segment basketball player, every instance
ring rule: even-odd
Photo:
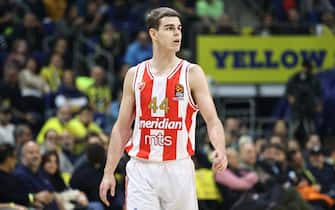
[[[130,68],[125,77],[123,93],[118,119],[112,131],[105,171],[100,187],[100,196],[103,202],[108,205],[107,193],[108,189],[113,197],[115,192],[115,184],[114,171],[125,148],[131,158],[126,167],[127,177],[126,210],[198,210],[196,195],[194,171],[194,166],[190,156],[194,154],[195,146],[195,130],[196,112],[200,111],[207,125],[208,133],[215,150],[213,156],[213,169],[217,171],[225,169],[227,165],[225,150],[225,143],[223,126],[217,115],[213,101],[211,97],[205,76],[200,66],[188,62],[177,57],[176,53],[180,48],[182,36],[182,27],[179,14],[173,9],[164,7],[151,10],[147,17],[147,23],[148,31],[153,43],[153,58],[143,62],[134,67]],[[134,119],[135,122],[131,138],[131,126]]]

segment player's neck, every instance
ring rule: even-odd
[[[151,64],[155,69],[157,71],[164,71],[174,66],[178,63],[180,59],[177,57],[175,52],[171,51],[154,50],[153,55],[151,62]]]

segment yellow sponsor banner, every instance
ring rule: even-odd
[[[286,83],[289,77],[296,72],[301,69],[301,63],[305,58],[311,61],[316,70],[330,68],[335,66],[335,37],[292,36],[264,37],[241,37],[211,36],[198,36],[197,41],[197,61],[202,67],[207,75],[211,76],[216,82],[227,83]]]

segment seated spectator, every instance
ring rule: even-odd
[[[70,185],[72,188],[77,189],[85,193],[91,205],[95,207],[95,209],[104,209],[103,205],[100,201],[99,196],[99,186],[103,175],[103,171],[104,165],[106,158],[106,152],[103,147],[97,144],[89,144],[86,150],[87,162],[83,163],[80,167],[75,170],[71,178]],[[112,205],[116,205],[116,202],[111,202]],[[113,209],[113,206],[109,207]]]
[[[59,108],[58,108],[56,116],[51,118],[46,121],[39,133],[37,137],[37,141],[39,144],[43,144],[44,140],[45,134],[47,131],[47,130],[52,129],[56,130],[58,135],[60,135],[66,128],[72,116],[71,110],[69,106],[63,106]]]
[[[57,152],[54,150],[49,150],[42,155],[41,165],[41,169],[42,173],[46,176],[54,188],[56,192],[60,192],[65,191],[67,187],[62,177],[61,172],[59,168],[59,158]]]
[[[88,201],[84,193],[80,192],[80,191],[68,188],[63,180],[61,172],[59,168],[59,159],[58,155],[56,151],[49,151],[42,156],[41,169],[42,173],[46,176],[54,188],[57,193],[57,197],[64,206],[65,210],[69,210],[73,209],[77,207],[83,208],[88,206]]]
[[[12,63],[10,63],[5,66],[4,70],[4,74],[2,80],[0,80],[0,105],[2,106],[6,106],[10,107],[13,112],[13,121],[26,121],[30,123],[31,123],[32,119],[32,117],[30,113],[24,113],[24,107],[22,107],[22,98],[19,86],[18,79],[18,74],[19,70],[17,66]]]
[[[239,150],[239,154],[241,162],[241,166],[240,167],[245,170],[255,170],[255,165],[257,160],[257,156],[255,144],[251,142],[247,142],[245,143],[240,145]]]
[[[321,149],[321,147],[314,147],[309,150],[309,161],[308,168],[312,173],[321,187],[320,193],[321,192],[335,198],[335,171],[333,167],[327,163],[326,164],[325,158]]]
[[[78,9],[76,5],[74,4],[70,4],[67,9],[66,9],[64,18],[57,22],[56,28],[55,30],[56,36],[63,36],[70,40],[79,32],[82,25],[84,21],[84,18],[80,16],[79,15]]]
[[[63,67],[69,69],[67,68],[71,68],[73,60],[73,54],[72,50],[71,45],[65,37],[57,37],[54,41],[52,48],[52,54],[56,54],[55,53],[62,57],[63,61]]]
[[[7,58],[5,63],[8,64],[14,64],[20,69],[24,68],[24,67],[26,63],[29,49],[28,48],[28,44],[26,40],[22,39],[16,39],[13,43],[11,52],[10,53]]]
[[[15,148],[9,144],[5,143],[0,145],[0,186],[1,184],[0,193],[0,203],[11,202],[11,207],[13,207],[13,202],[15,205],[19,204],[18,207],[20,208],[13,208],[19,210],[26,209],[19,205],[28,206],[32,206],[40,208],[44,202],[50,201],[51,194],[45,191],[43,191],[34,194],[25,192],[25,189],[23,189],[22,184],[18,178],[12,174],[15,168],[17,160],[15,153]],[[0,205],[0,209],[2,208]]]
[[[319,209],[327,209],[334,205],[334,201],[332,198],[325,194],[320,193],[321,187],[318,183],[316,179],[311,172],[307,167],[302,155],[300,149],[293,150],[289,150],[288,155],[288,159],[290,167],[289,176],[291,183],[296,187],[298,191],[304,199],[308,201],[314,208]]]
[[[75,85],[75,76],[73,71],[69,70],[64,70],[62,78],[62,82],[56,93],[55,100],[56,107],[58,108],[62,106],[70,106],[72,111],[74,113],[78,111],[82,107],[88,104],[88,100],[86,96],[81,92],[79,91]]]
[[[112,94],[111,89],[106,78],[106,73],[104,69],[100,66],[96,66],[91,69],[91,76],[94,80],[94,83],[88,87],[86,93],[89,99],[89,103],[90,105],[96,113],[106,113],[106,112],[111,101],[111,96]]]
[[[64,152],[61,146],[62,142],[61,143],[62,139],[60,139],[60,135],[57,134],[56,130],[52,129],[49,129],[45,134],[45,138],[44,142],[41,146],[41,150],[42,154],[44,154],[51,151],[55,151],[56,152],[60,162],[60,170],[70,176],[72,174],[73,170],[73,165],[71,161],[69,160],[67,156]]]
[[[263,148],[258,164],[262,169],[262,170],[271,175],[271,179],[276,183],[283,185],[283,186],[288,184],[289,183],[289,179],[287,171],[288,171],[288,167],[286,157],[286,153],[283,146],[279,144],[270,143]]]
[[[35,51],[40,51],[42,48],[42,44],[41,40],[43,40],[43,33],[41,25],[37,18],[35,14],[30,12],[28,12],[24,15],[23,19],[23,23],[22,25],[18,25],[15,30],[16,36],[25,40],[26,40],[30,51],[34,52]]]
[[[75,153],[74,147],[75,145],[75,138],[69,131],[65,130],[64,130],[60,136],[61,142],[61,147],[64,154],[69,161],[73,164],[74,164],[78,157]],[[62,167],[62,161],[61,164],[61,170],[72,174],[73,170],[73,166],[70,168],[68,168]]]
[[[43,205],[43,208],[53,210],[61,209],[57,206],[61,204],[56,202],[57,200],[53,193],[54,189],[50,182],[47,179],[39,170],[41,159],[40,148],[34,141],[30,141],[23,145],[22,150],[22,155],[21,164],[18,165],[14,172],[14,174],[20,181],[22,183],[21,188],[23,188],[24,192],[28,194],[31,193],[38,193],[44,191],[48,193],[48,196],[45,197],[45,199],[40,201]]]
[[[254,172],[247,172],[243,173],[240,169],[240,164],[238,155],[237,151],[231,148],[227,148],[227,156],[229,164],[227,169],[223,171],[217,172],[215,176],[216,181],[219,185],[220,190],[224,199],[224,203],[225,209],[230,209],[232,205],[238,200],[242,193],[253,188],[258,181],[258,175]]]
[[[106,13],[108,9],[107,7],[102,7],[98,1],[89,1],[86,8],[86,12],[83,25],[83,30],[86,36],[93,37],[102,33],[103,26],[107,20],[107,13]]]
[[[86,136],[90,133],[95,133],[99,134],[102,133],[102,129],[95,123],[93,121],[93,109],[89,106],[84,106],[79,112],[78,116],[70,120],[68,127],[67,127],[70,133],[74,135],[75,138],[80,139],[86,138]]]
[[[315,185],[315,188],[319,188],[320,190],[320,185],[318,185],[318,183],[316,179],[311,172],[307,167],[306,161],[305,161],[299,148],[298,149],[290,150],[288,152],[288,158],[290,167],[295,173],[295,175],[290,177],[294,184],[300,186],[298,185],[304,184]]]
[[[319,135],[315,133],[310,133],[304,146],[307,151],[304,152],[307,153],[311,150],[311,149],[319,147],[320,148],[322,148],[322,143]],[[308,156],[308,154],[304,154],[307,156]]]
[[[63,73],[63,60],[61,56],[59,54],[55,53],[51,55],[49,65],[42,68],[41,73],[40,73],[42,77],[48,84],[50,88],[51,92],[55,93],[59,87],[61,83],[61,77]]]
[[[11,123],[11,120],[12,116],[10,107],[2,106],[0,108],[0,143],[9,143],[13,145],[15,145],[14,133],[15,125]]]
[[[19,73],[19,80],[22,97],[23,102],[25,107],[30,107],[31,110],[38,113],[43,116],[44,114],[44,102],[43,98],[44,94],[45,94],[49,93],[50,89],[47,83],[39,74],[39,69],[37,61],[32,57],[30,57],[27,61],[25,68]]]
[[[234,210],[247,209],[252,205],[256,208],[262,206],[266,209],[268,204],[272,203],[271,208],[277,209],[277,208],[301,210],[311,210],[310,206],[302,199],[297,191],[293,188],[289,187],[289,183],[287,173],[286,155],[282,147],[278,145],[268,144],[263,147],[262,150],[259,163],[253,164],[254,161],[249,161],[245,158],[248,157],[246,147],[241,147],[242,157],[243,166],[242,171],[255,171],[258,176],[258,182],[255,186],[252,193],[250,194],[251,198],[256,198],[255,200],[248,200],[249,196],[241,200]],[[252,148],[252,144],[246,144],[245,146]],[[253,196],[259,196],[258,198]]]

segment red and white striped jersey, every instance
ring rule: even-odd
[[[130,156],[155,161],[162,161],[182,159],[190,156],[194,154],[195,146],[195,134],[196,116],[198,109],[192,99],[188,82],[188,71],[191,64],[185,60],[181,60],[171,71],[168,75],[162,76],[153,76],[149,61],[145,61],[138,65],[133,84],[135,96],[135,121],[133,135],[126,148],[126,150]]]

